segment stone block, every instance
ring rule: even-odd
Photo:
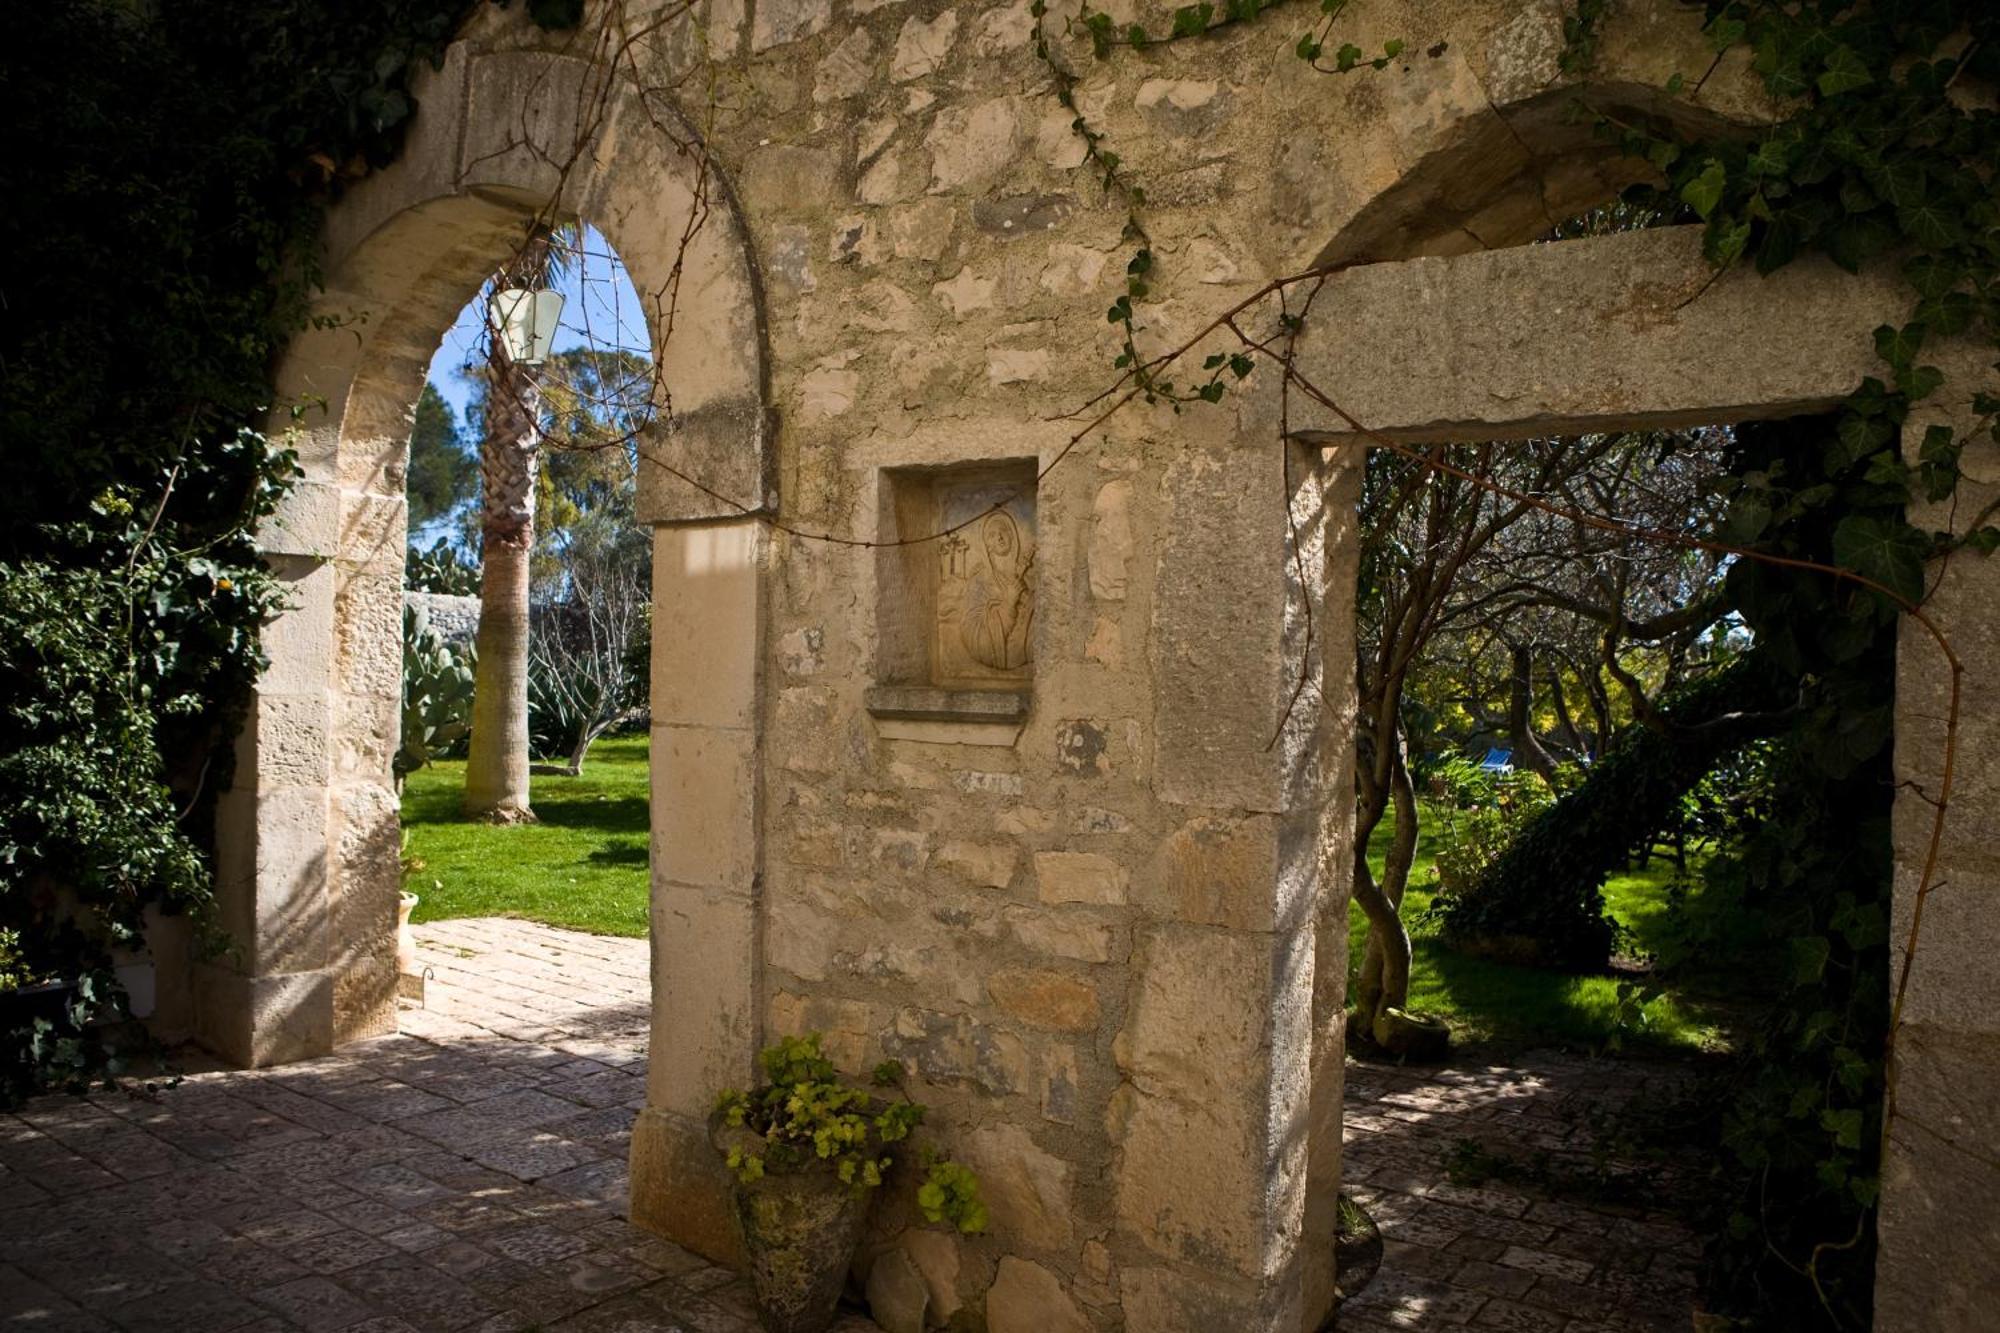
[[[931,154],[931,193],[983,188],[1014,166],[1022,140],[1020,99],[1001,96],[968,106],[949,106],[940,111],[924,141]]]
[[[292,696],[259,689],[254,693],[238,742],[235,787],[265,792],[291,787],[326,788],[332,777],[331,705],[325,690]]]
[[[1061,1252],[1070,1249],[1074,1236],[1071,1167],[1061,1159],[1039,1147],[1021,1126],[1008,1124],[981,1128],[965,1140],[964,1157],[977,1173],[998,1236],[1009,1245]]]
[[[1273,917],[1278,868],[1275,820],[1270,817],[1228,818],[1202,816],[1186,821],[1163,841],[1140,891],[1141,902],[1158,916],[1189,923],[1249,930],[1270,930],[1277,924]]]
[[[755,830],[753,822],[756,744],[750,732],[705,727],[656,725],[652,732],[652,866],[655,883],[710,886],[748,892],[753,875]]]
[[[1052,1030],[1077,1032],[1093,1030],[1099,1022],[1099,1002],[1095,987],[1062,973],[1038,969],[1004,968],[990,974],[985,986],[994,1003],[1006,1014],[1029,1025]]]
[[[966,1085],[990,1096],[1003,1096],[1022,1090],[1029,1085],[1029,1057],[1024,1043],[1018,1037],[961,1014],[948,1014],[907,1006],[898,1012],[891,1026],[880,1034],[882,1049],[933,1085]]]
[[[337,485],[329,481],[300,480],[280,499],[277,509],[262,521],[255,536],[258,548],[263,554],[311,557],[321,560],[331,559],[339,549],[341,518],[341,492]]]
[[[1298,1311],[1281,1288],[1261,1292],[1250,1286],[1225,1283],[1208,1276],[1198,1279],[1164,1267],[1127,1267],[1120,1274],[1121,1307],[1126,1329],[1158,1333],[1212,1333],[1224,1329],[1246,1333],[1288,1333],[1311,1325],[1301,1321]]]
[[[1889,1333],[1980,1328],[2000,1305],[2000,1214],[1993,1205],[1993,1172],[1989,1164],[1972,1160],[1969,1150],[1985,1155],[2000,1137],[2000,1034],[1964,1032],[1912,1023],[1900,1031],[1896,1048],[1898,1112],[1885,1145],[1874,1326]]]
[[[899,32],[891,65],[891,78],[900,83],[932,74],[946,62],[957,34],[958,16],[954,10],[948,8],[929,22],[916,15],[908,18]]]
[[[931,864],[939,869],[948,871],[974,884],[993,889],[1005,889],[1012,881],[1020,859],[1017,847],[1011,843],[981,842],[954,840],[943,844],[931,859]]]
[[[659,527],[654,532],[652,713],[655,722],[747,729],[754,721],[759,650],[757,640],[761,537],[754,522],[692,527]]]
[[[402,687],[401,625],[402,621],[401,558],[392,570],[338,566],[335,623],[333,686],[341,692],[362,696],[400,696]]]
[[[1171,925],[1146,931],[1135,958],[1135,977],[1126,1022],[1114,1047],[1119,1065],[1136,1082],[1151,1091],[1201,1102],[1234,1103],[1247,1077],[1267,1060],[1263,1050],[1273,1004],[1272,943],[1270,936]]]
[[[1103,963],[1112,959],[1115,940],[1114,932],[1108,924],[1081,913],[1045,910],[1027,907],[1012,907],[1004,914],[1008,925],[1023,946],[1038,953],[1088,963]]]
[[[271,661],[257,681],[256,689],[282,695],[302,696],[325,691],[332,685],[331,664],[335,640],[335,568],[329,563],[288,556],[272,558],[273,567],[284,586],[285,608],[264,626],[260,643]]]
[[[895,1242],[917,1269],[927,1286],[929,1310],[933,1319],[940,1324],[947,1324],[964,1304],[958,1290],[961,1268],[958,1240],[949,1232],[917,1227],[906,1232]]]
[[[760,0],[754,8],[751,31],[751,48],[753,52],[761,52],[777,46],[799,41],[823,30],[830,19],[832,9],[831,0]]]
[[[732,1198],[730,1178],[719,1155],[708,1141],[704,1120],[679,1117],[648,1104],[639,1114],[632,1131],[629,1184],[630,1220],[636,1226],[655,1233],[720,1265],[740,1269],[747,1264]]]
[[[333,978],[325,970],[246,976],[220,963],[198,963],[194,979],[197,1040],[238,1067],[261,1068],[323,1055],[332,1051],[335,1036]]]
[[[1095,853],[1053,851],[1036,853],[1034,857],[1038,894],[1042,902],[1052,905],[1074,903],[1116,907],[1126,902],[1129,889],[1129,875],[1125,868],[1107,856]]]
[[[654,883],[650,916],[653,992],[651,1039],[648,1054],[647,1083],[648,1105],[699,1122],[712,1108],[716,1094],[725,1087],[744,1087],[754,1077],[758,1008],[755,998],[756,932],[753,907],[748,897],[718,891],[668,886]]]
[[[988,1333],[1090,1333],[1091,1325],[1070,1298],[1057,1277],[1043,1266],[1011,1255],[1001,1258],[994,1283],[986,1295],[986,1314]]]
[[[1121,478],[1107,483],[1099,489],[1093,505],[1093,520],[1088,557],[1089,581],[1092,595],[1107,600],[1122,600],[1126,595],[1129,563],[1133,554],[1132,499],[1132,481]]]

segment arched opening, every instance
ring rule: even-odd
[[[1328,254],[1386,261],[1336,276],[1320,299],[1340,313],[1320,326],[1321,345],[1309,360],[1351,418],[1332,412],[1300,434],[1310,443],[1351,450],[1403,450],[1464,468],[1463,451],[1517,449],[1529,457],[1556,440],[1746,426],[1729,441],[1736,462],[1756,447],[1800,461],[1793,421],[1836,405],[1870,371],[1868,331],[1895,309],[1896,293],[1867,280],[1857,283],[1820,271],[1715,276],[1700,257],[1698,228],[1673,227],[1538,246],[1524,244],[1547,229],[1547,200],[1601,202],[1605,195],[1571,191],[1573,181],[1603,180],[1597,161],[1559,159],[1528,174],[1496,171],[1502,193],[1437,202],[1465,181],[1414,173],[1357,214],[1358,231],[1341,234]],[[1348,1093],[1350,1159],[1364,1180],[1407,1149],[1410,1123],[1439,1128],[1482,1114],[1543,1140],[1488,1157],[1489,1146],[1461,1153],[1459,1186],[1534,1190],[1518,1170],[1570,1136],[1536,1128],[1531,1085],[1564,1086],[1578,1103],[1602,1096],[1586,1070],[1556,1060],[1546,1075],[1518,1079],[1514,1097],[1484,1098],[1473,1078],[1414,1079],[1362,1067]],[[1870,817],[1855,820],[1858,876],[1849,895],[1887,912],[1891,898],[1887,730],[1869,748],[1877,776]],[[1753,516],[1720,504],[1688,533],[1738,545],[1758,540]],[[1648,998],[1649,980],[1635,971],[1624,988],[1636,1014]],[[1418,1312],[1449,1296],[1448,1282],[1409,1296]],[[1723,620],[1747,656],[1764,647],[1758,635]],[[1597,1280],[1590,1260],[1564,1280],[1585,1288]],[[1528,561],[1512,572],[1527,583],[1545,584]],[[1541,493],[1533,468],[1512,490]],[[1880,654],[1880,693],[1889,691],[1889,658]],[[1426,164],[1460,162],[1461,144]],[[1551,1253],[1560,1250],[1560,1225],[1543,1240]],[[1602,494],[1573,507],[1601,513]],[[1686,1232],[1664,1239],[1695,1253]],[[1736,967],[1763,968],[1761,960],[1738,956]],[[1637,529],[1639,515],[1609,517]],[[1498,991],[1478,1000],[1505,1003]]]
[[[653,659],[649,892],[651,1012],[645,1112],[634,1138],[634,1215],[671,1230],[720,1207],[720,1167],[674,1147],[696,1141],[713,1088],[746,1078],[756,1046],[753,949],[757,851],[755,753],[761,546],[754,516],[775,504],[766,425],[761,292],[727,185],[701,152],[699,136],[664,99],[584,61],[532,50],[473,54],[460,46],[417,90],[424,110],[398,163],[359,184],[329,215],[320,320],[294,343],[275,375],[304,476],[263,538],[269,560],[294,589],[292,606],[265,634],[270,659],[240,749],[239,780],[218,809],[218,842],[230,852],[217,892],[235,946],[221,961],[197,966],[195,1023],[204,1042],[243,1065],[282,1064],[396,1027],[396,919],[401,872],[394,759],[400,744],[402,590],[410,419],[440,337],[501,261],[553,218],[588,217],[624,262],[643,309],[657,386],[633,503],[652,544]],[[531,1160],[538,1140],[509,1130],[530,1171],[562,1165]]]
[[[647,958],[651,540],[636,521],[638,447],[659,398],[643,301],[608,239],[581,219],[534,233],[503,257],[439,342],[413,415],[407,478],[410,542],[404,581],[400,742],[393,765],[401,798],[402,908],[414,924],[399,937],[400,1031],[456,1038],[460,1054],[527,1040],[572,1055],[580,1078],[600,1076],[588,1096],[614,1107],[639,1095],[650,1006]],[[561,301],[560,316],[526,332],[549,337],[519,358],[497,325],[505,290],[548,291]],[[586,1119],[587,1141],[544,1145],[547,1164],[623,1145],[625,1127]]]

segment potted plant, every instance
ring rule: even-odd
[[[925,1108],[900,1092],[901,1066],[887,1061],[873,1072],[875,1087],[899,1089],[894,1099],[843,1082],[821,1049],[819,1033],[784,1038],[759,1054],[765,1085],[748,1093],[732,1090],[721,1093],[711,1124],[711,1138],[734,1177],[734,1196],[763,1326],[770,1333],[823,1333],[830,1325],[872,1201],[924,1116]],[[962,1165],[925,1154],[926,1181],[917,1193],[917,1204],[929,1222],[948,1222],[970,1235],[984,1229],[987,1219],[975,1175]]]

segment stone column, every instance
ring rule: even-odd
[[[1963,666],[1954,788],[1893,1061],[1896,1115],[1885,1144],[1875,1325],[1886,1332],[1985,1328],[2000,1300],[2000,1100],[2000,887],[2000,571],[2000,558],[1961,554],[1931,572],[1937,588],[1926,609],[1944,628]],[[1895,806],[1895,908],[1890,939],[1892,995],[1931,838],[1933,809],[1923,798],[1940,784],[1951,677],[1948,665],[1929,634],[1906,617],[1899,646],[1895,728],[1898,793]],[[1946,529],[2000,500],[2000,448],[1988,437],[1973,437],[1962,457],[1963,477],[1950,504],[1916,506],[1911,519],[1925,529]],[[1965,401],[1982,379],[1993,388],[1989,352],[1946,365],[1948,392]],[[1926,425],[1946,420],[1966,439],[1978,415],[1963,409],[1955,414],[1916,416],[1905,430],[1906,454],[1914,461]]]
[[[727,1176],[706,1138],[706,1120],[719,1089],[750,1086],[759,1042],[756,1004],[758,961],[758,692],[765,535],[756,519],[655,527],[652,682],[651,932],[653,999],[647,1103],[634,1129],[631,1156],[631,1216],[635,1222],[722,1263],[741,1263],[740,1245],[729,1202]]]
[[[1340,712],[1351,709],[1352,474],[1309,447],[1280,445],[1273,429],[1232,434],[1221,413],[1189,418],[1163,482],[1169,505],[1153,621],[1157,795],[1182,821],[1166,839],[1136,922],[1129,1016],[1114,1048],[1122,1080],[1111,1109],[1125,1327],[1151,1332],[1315,1329],[1331,1305],[1334,1206],[1338,1182],[1340,1056],[1351,762]]]
[[[289,607],[264,629],[263,643],[271,664],[259,679],[238,743],[233,786],[218,799],[216,889],[219,921],[232,942],[227,953],[195,964],[195,1021],[198,1040],[238,1065],[263,1066],[327,1052],[334,1041],[333,982],[329,962],[328,832],[332,779],[332,700],[330,666],[335,616],[335,570],[326,558],[338,540],[339,495],[336,486],[308,481],[300,485],[261,537],[267,560],[287,588]]]

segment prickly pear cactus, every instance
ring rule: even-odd
[[[429,623],[428,615],[421,608],[406,606],[404,612],[403,688],[401,744],[393,762],[397,780],[423,766],[469,736],[474,689],[474,652],[470,645],[453,647]]]

